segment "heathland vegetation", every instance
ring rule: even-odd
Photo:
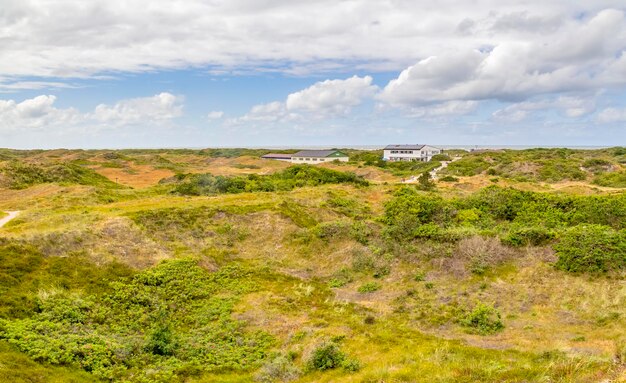
[[[0,230],[0,382],[573,382],[626,381],[626,148],[597,150],[545,149],[472,152],[452,151],[430,163],[384,163],[378,151],[350,151],[350,163],[328,163],[314,167],[258,159],[268,151],[241,149],[84,151],[0,151],[0,211],[22,211]],[[461,156],[432,178],[427,173],[446,161]]]

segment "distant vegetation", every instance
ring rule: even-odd
[[[380,151],[350,151],[351,162],[308,166],[254,158],[268,151],[243,149],[0,151],[0,211],[21,210],[19,216],[0,229],[0,382],[242,383],[308,382],[574,382],[621,381],[626,371],[626,298],[623,287],[626,272],[626,196],[624,180],[626,147],[597,150],[543,149],[472,152],[450,151],[431,162],[383,162]],[[461,155],[433,179],[427,171]]]
[[[116,185],[106,178],[90,169],[74,163],[55,163],[42,165],[30,164],[17,161],[11,161],[0,167],[0,173],[6,178],[9,188],[16,189],[23,189],[34,185],[48,183],[76,184],[105,187],[111,187]]]
[[[566,149],[555,149],[501,150],[468,153],[463,155],[461,160],[453,162],[440,173],[458,176],[470,176],[483,173],[494,176],[498,176],[519,181],[535,181],[556,182],[566,180],[580,181],[595,176],[594,182],[603,186],[621,187],[622,181],[618,165],[624,160],[622,152],[623,148],[609,149],[589,152],[594,156],[590,158],[585,151]]]
[[[307,165],[294,165],[282,171],[269,175],[225,176],[213,176],[209,174],[190,174],[176,176],[173,181],[177,183],[172,192],[183,195],[207,195],[225,193],[288,191],[298,187],[323,185],[328,184],[349,184],[363,186],[369,185],[367,181],[353,173],[342,172],[324,168]]]

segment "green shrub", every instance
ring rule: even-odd
[[[329,287],[334,288],[342,287],[351,282],[352,282],[353,278],[349,270],[344,268],[334,274],[328,283]]]
[[[360,293],[369,293],[374,292],[380,290],[381,286],[381,285],[375,282],[369,282],[360,286],[357,291]]]
[[[500,313],[492,306],[479,302],[472,311],[468,313],[460,320],[460,324],[468,328],[472,332],[482,335],[487,335],[495,333],[502,330],[504,326],[502,322]]]
[[[451,159],[449,155],[445,154],[437,154],[432,157],[433,162],[434,161],[451,161]]]
[[[299,187],[329,184],[351,184],[359,186],[365,186],[369,183],[361,177],[349,172],[342,172],[321,167],[306,165],[294,165],[282,171],[268,175],[251,174],[244,176],[214,176],[210,174],[192,174],[180,175],[165,181],[177,183],[171,192],[182,195],[207,195],[227,193],[260,192],[288,191]]]
[[[351,372],[355,372],[359,371],[362,367],[360,361],[359,361],[355,359],[345,359],[343,363],[342,364],[342,368],[346,371]]]
[[[155,328],[149,336],[146,346],[146,350],[156,355],[160,355],[165,356],[173,355],[176,348],[176,343],[174,337],[170,328],[168,325],[160,324]]]
[[[367,222],[361,221],[354,221],[350,228],[350,234],[353,239],[362,244],[367,245],[371,236],[373,235],[373,229],[369,226]]]
[[[544,245],[552,241],[555,237],[555,232],[542,227],[524,227],[520,228],[511,229],[506,236],[502,238],[502,242],[508,245],[517,247],[530,245],[533,246],[539,246]]]
[[[311,370],[316,370],[323,371],[340,367],[346,359],[346,355],[342,352],[337,344],[332,342],[328,342],[317,347],[313,352],[308,362],[308,368]]]
[[[133,278],[111,282],[108,292],[85,297],[60,291],[42,296],[37,312],[24,319],[0,320],[0,337],[38,361],[56,365],[68,365],[83,369],[102,379],[112,381],[142,381],[140,377],[158,371],[162,375],[159,381],[175,381],[187,371],[217,371],[224,370],[241,371],[256,367],[264,358],[274,339],[263,331],[246,331],[245,323],[231,318],[233,307],[239,296],[255,289],[251,272],[236,266],[225,266],[212,274],[199,267],[194,260],[180,259],[165,262],[136,274]],[[145,337],[144,330],[153,327]]]
[[[579,225],[567,230],[555,247],[558,258],[555,266],[560,269],[571,272],[579,272],[604,273],[613,270],[617,270],[626,267],[626,230],[616,231],[607,226],[597,225]]]
[[[459,160],[450,163],[447,168],[443,169],[442,172],[447,174],[461,176],[471,176],[479,174],[485,171],[489,168],[489,163],[482,158],[477,156],[469,155]]]
[[[436,224],[432,223],[428,223],[426,224],[420,225],[415,229],[414,229],[412,234],[414,238],[429,239],[435,240],[439,239],[442,235],[443,230]]]
[[[432,180],[431,174],[428,172],[423,172],[418,178],[418,182],[417,187],[421,190],[429,191],[435,189],[436,185]]]
[[[626,171],[623,170],[618,172],[609,172],[596,175],[593,180],[593,183],[600,186],[619,188],[626,188]]]

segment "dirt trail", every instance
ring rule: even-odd
[[[458,156],[460,157],[455,157],[453,158],[449,161],[441,161],[441,165],[438,167],[434,169],[429,172],[432,179],[433,180],[437,180],[438,177],[437,174],[440,170],[446,168],[449,164],[450,163],[458,160],[462,158],[462,157]],[[414,183],[418,182],[418,176],[412,176],[406,180],[402,179],[401,183]]]
[[[19,215],[20,211],[6,211],[6,212],[8,215],[0,220],[0,228],[1,228],[10,221],[15,218]]]

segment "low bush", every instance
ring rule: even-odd
[[[504,327],[500,313],[492,306],[479,302],[476,306],[459,321],[461,325],[467,328],[471,332],[483,335],[489,335],[501,331]]]
[[[547,244],[553,240],[556,235],[554,231],[541,227],[537,227],[524,227],[511,229],[502,239],[502,243],[515,247],[532,245],[530,246],[539,246]]]
[[[458,182],[459,180],[459,178],[453,176],[447,175],[440,178],[439,179],[440,181],[447,182]]]
[[[437,154],[432,157],[432,160],[437,161],[451,161],[451,159],[449,155],[445,154]]]
[[[619,188],[626,188],[626,170],[615,172],[610,172],[599,174],[595,176],[592,182],[597,185],[601,186]]]
[[[622,269],[626,267],[626,230],[616,231],[609,227],[600,225],[578,225],[565,232],[561,237],[559,242],[555,247],[558,258],[555,266],[560,269],[571,272],[579,272],[602,273],[614,270]]]
[[[360,286],[357,291],[360,293],[369,293],[374,292],[380,290],[381,286],[381,285],[375,282],[369,282]]]
[[[317,347],[313,352],[308,362],[308,370],[314,370],[323,371],[336,368],[341,367],[346,358],[345,354],[342,352],[337,344],[333,342],[327,342]]]
[[[270,335],[261,331],[247,331],[244,322],[232,319],[231,314],[238,297],[255,289],[251,273],[237,266],[226,266],[214,273],[208,273],[192,260],[181,259],[164,262],[153,268],[138,273],[132,279],[110,282],[110,291],[103,294],[83,296],[59,291],[53,294],[41,295],[37,312],[27,318],[0,320],[0,337],[40,362],[78,367],[93,374],[98,378],[111,381],[140,381],[156,371],[163,375],[154,381],[175,381],[190,370],[211,371],[243,371],[257,366],[265,357],[274,340]]]
[[[490,166],[488,162],[481,157],[472,155],[469,155],[457,161],[452,162],[444,169],[442,169],[442,173],[445,174],[461,176],[471,176],[479,174],[487,170]]]
[[[176,194],[197,196],[227,193],[260,192],[288,191],[298,187],[315,186],[326,184],[351,184],[365,187],[369,183],[361,177],[349,172],[342,172],[321,167],[306,165],[294,165],[282,171],[268,175],[260,175],[252,174],[245,176],[214,176],[210,174],[191,174],[179,175],[172,179],[163,180],[163,183],[176,182],[172,192]]]

